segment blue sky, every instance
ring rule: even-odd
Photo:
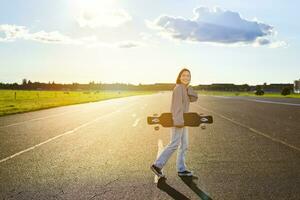
[[[45,82],[52,81],[66,83],[78,82],[85,83],[90,81],[111,83],[115,82],[130,83],[136,84],[141,83],[174,82],[179,71],[183,67],[190,68],[192,75],[192,84],[227,83],[243,84],[282,83],[290,83],[300,78],[300,71],[298,55],[300,50],[300,24],[296,21],[300,16],[298,9],[300,4],[297,0],[278,1],[280,0],[250,1],[224,0],[187,0],[183,1],[165,0],[153,0],[149,1],[133,0],[113,0],[109,1],[89,0],[1,0],[0,12],[0,82],[21,82],[22,78]]]

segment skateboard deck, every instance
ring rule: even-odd
[[[194,112],[191,112],[187,113],[183,113],[184,122],[184,126],[197,127],[205,123],[205,124],[209,124],[213,123],[213,117],[211,116],[206,116],[202,114],[199,115],[198,113]],[[149,125],[160,125],[164,127],[171,127],[175,126],[173,124],[172,113],[163,113],[159,116],[156,114],[147,117],[147,121]]]

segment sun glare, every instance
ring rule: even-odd
[[[95,28],[100,26],[104,26],[115,27],[120,25],[126,22],[131,20],[131,18],[129,14],[124,10],[117,5],[116,1],[112,0],[107,1],[91,0],[75,0],[71,2],[70,3],[70,4],[72,8],[73,16],[74,16],[81,27],[86,27]]]
[[[116,2],[113,0],[106,1],[100,0],[72,0],[71,3],[72,4],[78,9],[96,10],[102,11],[100,10],[107,10],[112,9],[116,6]]]

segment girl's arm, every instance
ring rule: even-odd
[[[181,87],[180,86],[176,86],[173,91],[172,98],[172,105],[171,110],[172,114],[173,124],[175,126],[184,126],[183,109],[183,92]]]
[[[197,101],[198,97],[198,95],[193,89],[191,86],[188,86],[187,91],[187,93],[189,97],[190,102],[194,102]]]

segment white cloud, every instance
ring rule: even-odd
[[[145,44],[141,42],[137,41],[121,41],[113,43],[109,43],[98,41],[93,43],[87,44],[87,47],[92,48],[102,47],[111,48],[119,48],[123,49],[134,48],[138,47],[145,46]]]
[[[139,35],[142,39],[143,40],[148,40],[152,38],[152,35],[148,33],[144,32],[140,32]]]
[[[136,47],[143,46],[143,43],[136,41],[121,41],[112,43],[108,43],[102,42],[98,40],[97,36],[93,35],[77,38],[73,38],[69,36],[63,34],[58,31],[45,32],[44,30],[33,33],[30,33],[29,29],[23,26],[11,25],[5,24],[0,26],[0,33],[5,37],[0,37],[0,42],[12,42],[16,40],[16,39],[20,39],[38,42],[45,43],[63,44],[76,45],[82,45],[88,47],[97,47],[101,46],[101,47],[124,48],[131,48]]]
[[[165,15],[162,15],[152,22],[148,21],[146,22],[149,28],[158,30],[162,36],[166,36],[170,38],[183,41],[216,43],[228,45],[237,44],[243,44],[261,46],[269,46],[276,42],[274,39],[270,39],[269,37],[274,37],[276,33],[273,26],[256,20],[249,20],[241,17],[239,13],[227,10],[224,10],[217,7],[213,9],[206,7],[199,7],[194,10],[194,16],[192,19],[188,19],[181,17],[177,17]]]
[[[255,42],[253,44],[254,47],[265,46],[269,46],[267,47],[273,48],[286,47],[289,45],[284,41],[280,41],[274,40],[267,38],[257,38]]]
[[[51,43],[66,43],[71,44],[69,43],[74,43],[76,42],[69,37],[62,34],[57,31],[49,32],[41,31],[34,33],[30,33],[28,28],[24,26],[11,25],[7,24],[2,24],[4,25],[0,25],[0,32],[5,36],[0,38],[0,41],[7,41],[12,42],[16,40],[17,39],[31,40],[40,42]]]
[[[143,44],[139,42],[133,41],[120,41],[122,42],[118,42],[117,45],[116,43],[117,47],[122,48],[132,48],[136,47],[143,46]]]
[[[271,43],[270,46],[272,48],[287,47],[290,45],[286,42],[284,41],[275,41]]]
[[[75,40],[65,35],[64,35],[57,31],[48,32],[42,31],[38,31],[40,32],[33,33],[28,36],[27,39],[36,41],[46,43],[50,43],[67,44],[81,44],[81,41],[79,40]]]
[[[16,39],[25,37],[28,33],[28,32],[27,28],[23,26],[19,26],[6,24],[2,24],[1,26],[0,24],[0,34],[1,32],[4,36],[5,37],[0,37],[0,41],[14,41]]]
[[[77,21],[80,27],[87,27],[91,28],[104,27],[117,27],[129,21],[131,21],[132,17],[123,9],[116,9],[96,10],[90,10],[85,9],[87,10],[82,10],[80,14],[76,18]]]

